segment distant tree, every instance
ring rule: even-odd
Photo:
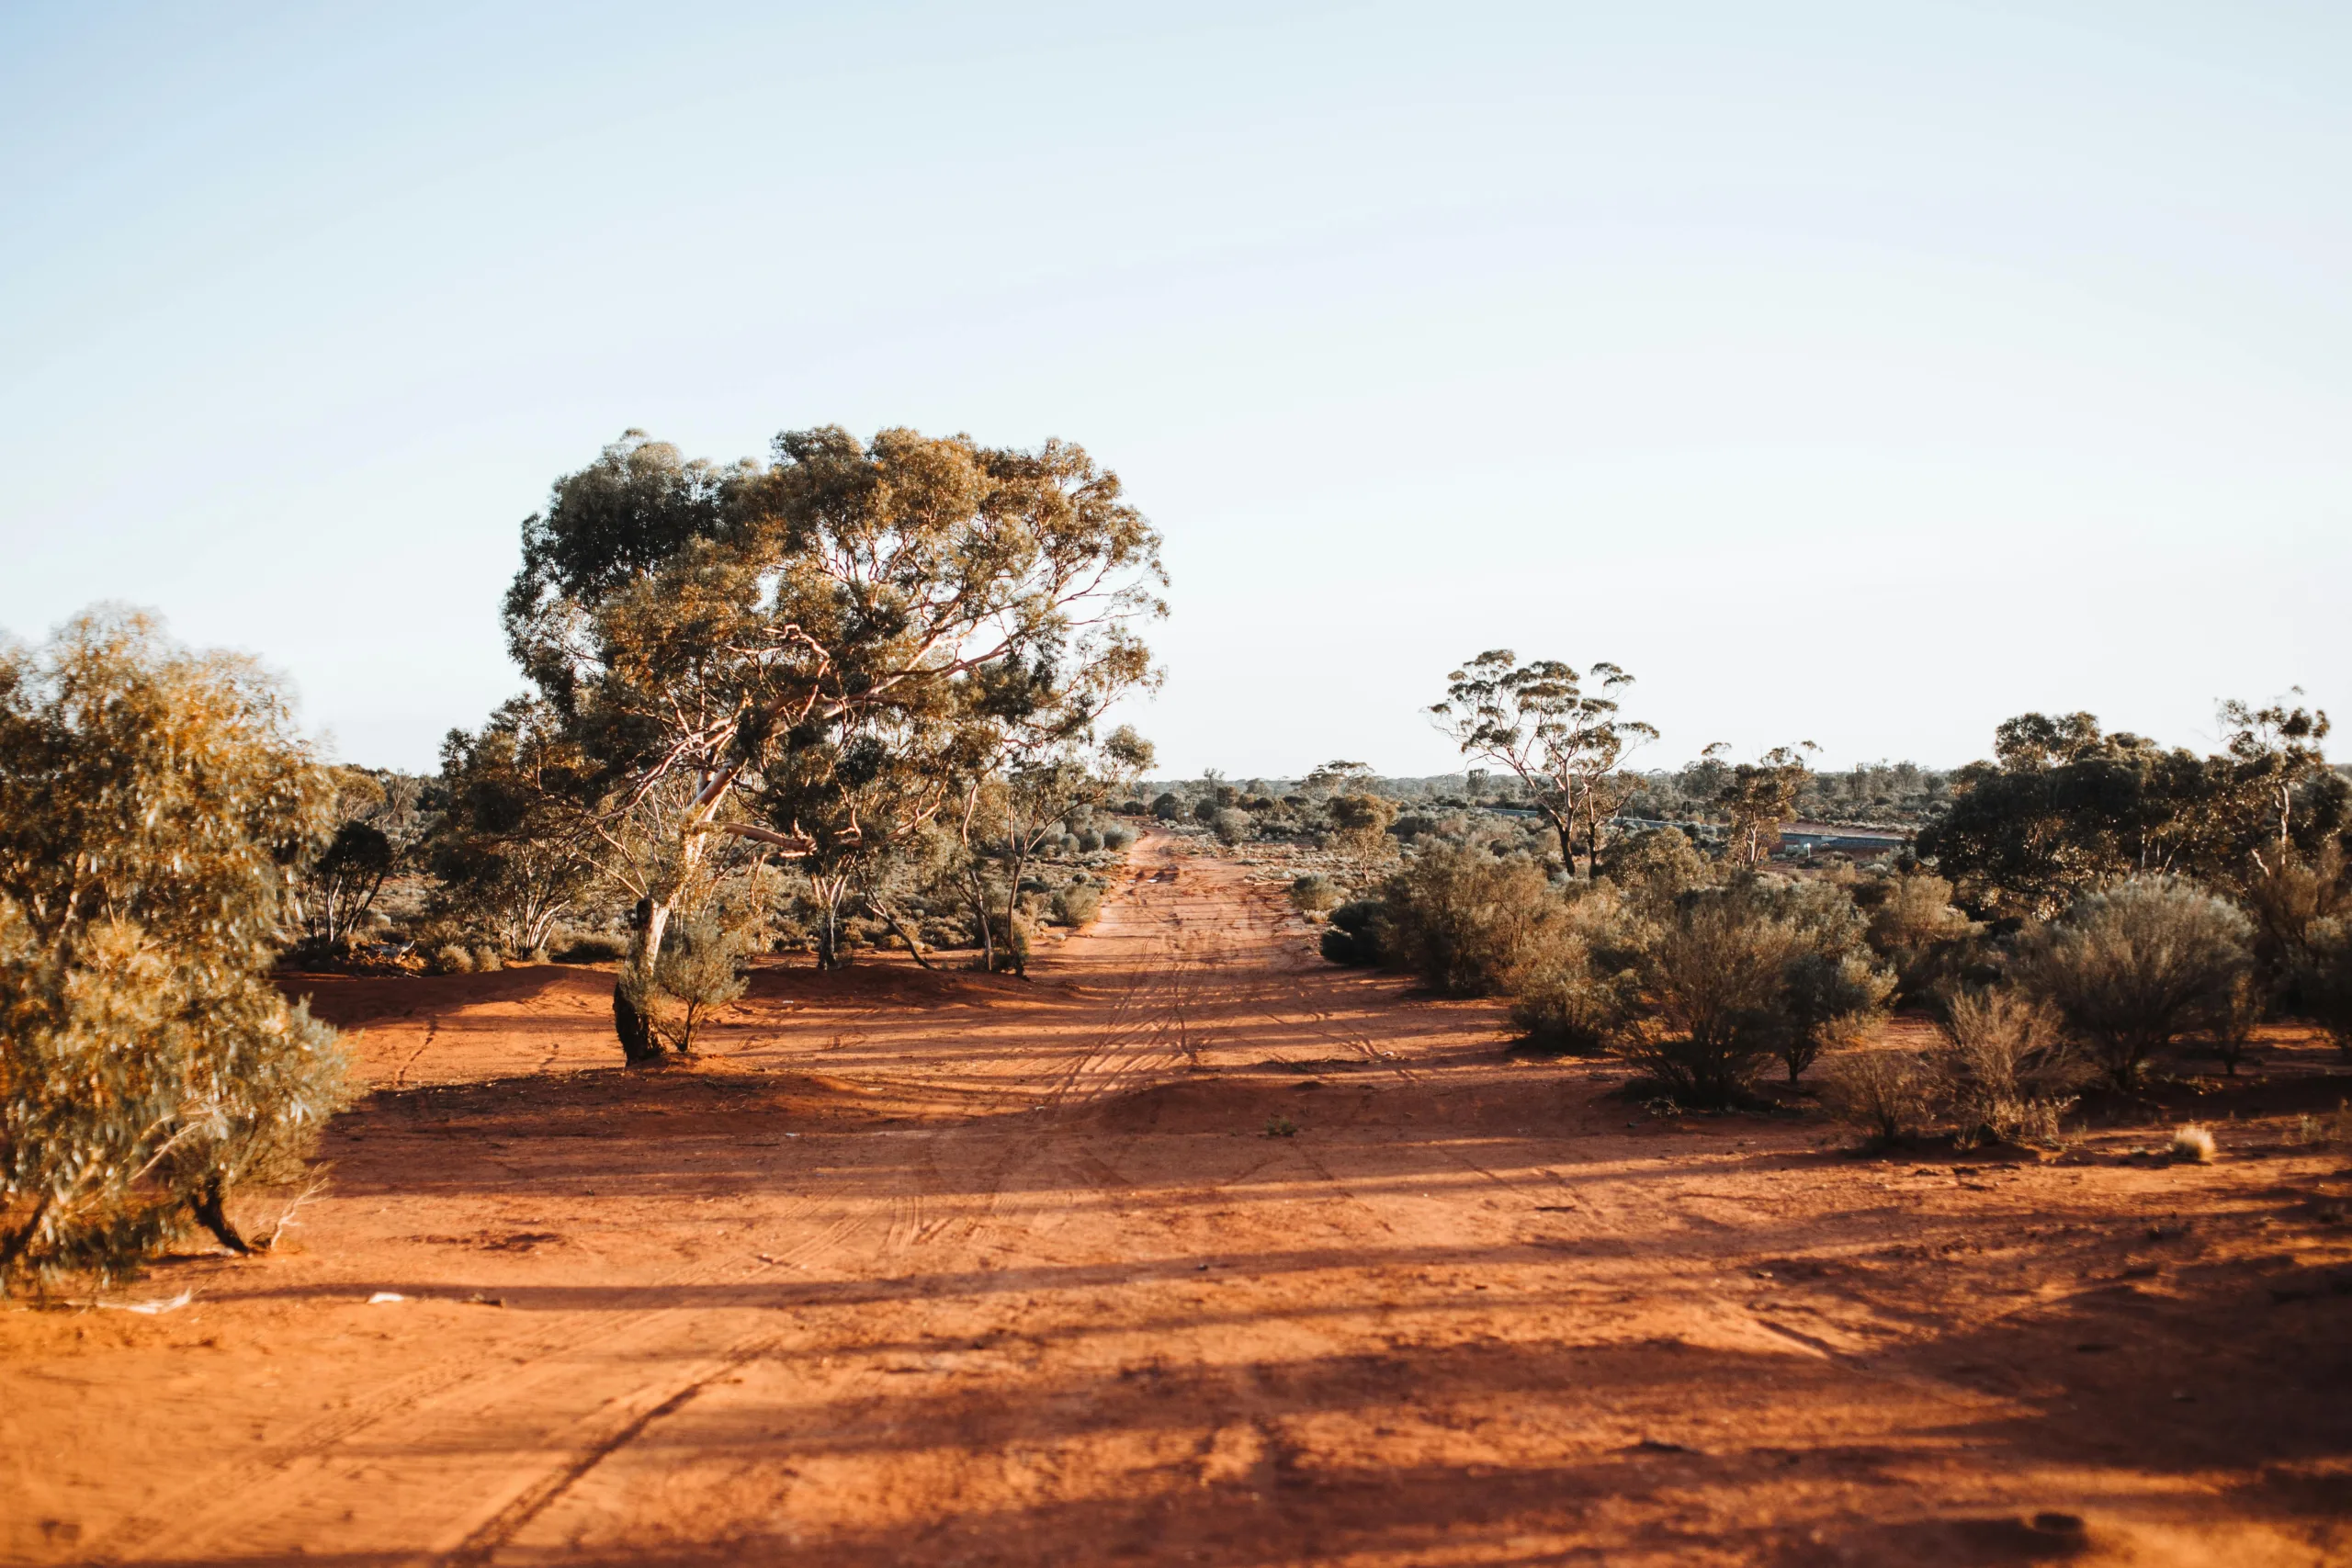
[[[592,766],[548,705],[533,698],[515,698],[502,705],[478,732],[452,729],[443,742],[441,784],[445,808],[423,849],[427,863],[442,885],[441,904],[467,923],[493,933],[505,954],[521,957],[544,949],[556,925],[589,892],[596,877],[596,842]]]
[[[245,660],[177,649],[146,615],[103,609],[76,617],[40,651],[0,646],[0,1280],[74,1269],[118,1269],[194,1219],[232,1251],[254,1250],[228,1209],[239,1189],[296,1178],[326,1118],[347,1100],[346,1064],[333,1032],[282,998],[267,976],[294,923],[293,870],[317,852],[332,824],[333,782],[303,746],[279,686]]]
[[[1794,818],[1797,801],[1811,773],[1802,753],[1819,750],[1809,740],[1768,750],[1758,762],[1734,764],[1720,786],[1713,804],[1728,817],[1735,858],[1751,866],[1760,864],[1779,844],[1781,828]],[[1727,749],[1719,743],[1707,749],[1711,757]]]
[[[1588,875],[1596,875],[1602,825],[1632,786],[1618,777],[1627,752],[1657,738],[1654,727],[1621,717],[1616,694],[1634,679],[1612,662],[1597,663],[1585,671],[1554,660],[1520,665],[1511,650],[1495,649],[1451,673],[1447,697],[1430,709],[1441,731],[1455,741],[1462,753],[1498,763],[1522,782],[1529,801],[1558,835],[1565,869],[1572,875],[1577,864],[1575,835],[1581,822],[1589,847]]]
[[[2321,747],[2332,729],[2326,712],[2277,703],[2259,709],[2234,699],[2222,704],[2219,716],[2226,729],[2223,758],[2216,759],[2245,821],[2247,856],[2259,870],[2267,871],[2295,856],[2298,848],[2295,832],[2298,800],[2318,785],[2328,796],[2324,804],[2312,803],[2327,816],[2330,829],[2340,824],[2345,813],[2346,782],[2328,769]]]
[[[1962,906],[1980,915],[2045,920],[2058,916],[2079,896],[2104,882],[2126,875],[2216,870],[2226,862],[2228,830],[2217,805],[2221,781],[2207,761],[2184,750],[2167,750],[2129,732],[2104,733],[2092,715],[2080,713],[2055,717],[2027,713],[1997,728],[1994,760],[1968,764],[1956,775],[1951,807],[1921,832],[1917,847],[1955,887]]]

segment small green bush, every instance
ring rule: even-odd
[[[1464,846],[1440,845],[1427,849],[1389,882],[1384,898],[1386,931],[1383,940],[1388,960],[1445,995],[1477,996],[1511,991],[1551,964],[1568,962],[1573,943],[1566,904],[1536,864],[1521,859],[1504,860]]]
[[[2251,966],[2251,923],[2233,905],[2176,877],[2154,876],[2132,879],[2078,899],[2063,921],[2035,943],[2020,970],[2025,982],[2059,1009],[2077,1035],[2089,1043],[2118,1089],[2133,1088],[2145,1061],[2156,1052],[2226,1023],[2234,987]]]

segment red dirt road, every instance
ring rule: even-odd
[[[0,1552],[12,1562],[514,1564],[605,1562],[1424,1564],[2276,1563],[2352,1562],[2352,1151],[2286,1145],[2278,1121],[2226,1123],[2213,1167],[2120,1164],[2121,1134],[2067,1160],[1845,1157],[1813,1120],[1655,1120],[1611,1095],[1622,1068],[1511,1058],[1489,1006],[1434,1002],[1311,958],[1306,931],[1235,867],[1148,839],[1097,929],[1049,952],[1032,983],[874,963],[836,976],[764,968],[693,1067],[634,1074],[614,1066],[605,973],[538,966],[490,976],[307,982],[321,1014],[351,1029],[376,1092],[330,1134],[335,1181],[277,1258],[172,1259],[110,1302],[194,1296],[176,1312],[0,1312]]]

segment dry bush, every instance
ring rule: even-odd
[[[1763,919],[1741,898],[1712,895],[1688,902],[1659,931],[1643,957],[1643,980],[1653,1015],[1622,1048],[1628,1059],[1656,1084],[1683,1103],[1708,1107],[1730,1103],[1745,1096],[1781,1045],[1787,1025],[1783,1002],[1786,967],[1799,951],[1796,934],[1783,922]]]
[[[2011,988],[1961,992],[1951,998],[1943,1026],[1944,1043],[1932,1060],[1941,1082],[1941,1093],[1964,1144],[1986,1137],[2001,1142],[2046,1145],[2058,1141],[2061,1120],[2075,1102],[2076,1092],[2098,1074],[2065,1032],[2063,1018],[2046,1003]]]
[[[1539,867],[1525,860],[1499,860],[1489,853],[1456,846],[1438,846],[1420,852],[1385,889],[1383,944],[1389,961],[1447,996],[1480,996],[1510,991],[1551,964],[1565,960],[1572,942],[1566,905]]]
[[[1869,900],[1867,938],[1871,947],[1893,967],[1897,977],[1897,995],[1905,1002],[1923,1001],[1954,981],[1966,962],[1980,929],[1953,906],[1953,886],[1945,879],[1924,872],[1893,875],[1860,889]]]
[[[1344,899],[1344,893],[1340,885],[1328,875],[1311,873],[1295,878],[1288,888],[1288,899],[1293,908],[1306,913],[1329,911]]]
[[[567,964],[591,964],[617,961],[627,954],[628,944],[625,938],[607,932],[580,932],[571,934],[560,941],[552,952],[555,961]]]
[[[2143,1065],[2154,1054],[2192,1035],[2210,1032],[2226,1018],[2233,988],[2251,965],[2249,921],[2231,904],[2177,878],[2151,875],[2129,880],[2077,899],[2064,922],[2047,931],[2027,955],[2020,970],[2025,982],[2059,1008],[2075,1032],[2091,1046],[2118,1089],[2135,1087]]]
[[[2172,1159],[2186,1163],[2210,1164],[2216,1156],[2216,1143],[2210,1130],[2200,1125],[2188,1124],[2176,1129],[2169,1149]]]
[[[1872,1144],[1882,1145],[1907,1141],[1927,1128],[1937,1111],[1939,1076],[1929,1063],[1916,1054],[1895,1051],[1856,1051],[1838,1055],[1823,1069],[1823,1102],[1831,1114],[1841,1122],[1863,1131]]]
[[[245,660],[179,650],[138,615],[94,612],[71,622],[38,654],[0,646],[0,1284],[85,1269],[107,1275],[196,1221],[233,1251],[252,1250],[227,1210],[237,1190],[296,1179],[324,1120],[347,1100],[346,1066],[334,1032],[280,997],[266,976],[295,909],[289,874],[326,840],[332,784],[307,754],[278,688]]]
[[[1089,883],[1074,883],[1058,890],[1052,896],[1050,907],[1054,923],[1075,929],[1082,929],[1091,925],[1099,917],[1102,895],[1102,889]]]

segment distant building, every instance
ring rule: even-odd
[[[1913,834],[1905,829],[1856,827],[1798,820],[1782,826],[1779,849],[1783,852],[1803,854],[1833,851],[1853,855],[1872,856],[1895,853],[1908,845]]]

